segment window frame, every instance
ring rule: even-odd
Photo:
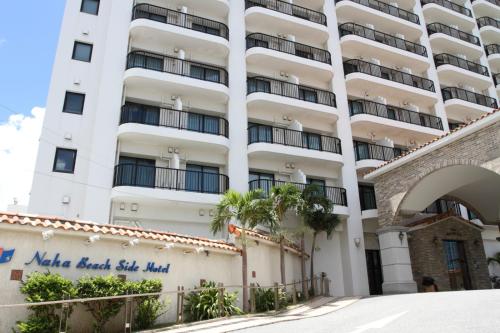
[[[74,60],[84,62],[91,63],[92,59],[93,51],[93,44],[76,40],[75,39],[74,43],[72,55],[72,60]],[[90,49],[89,60],[84,60],[75,58],[75,56],[76,50],[78,45],[90,46]]]
[[[65,148],[57,147],[55,152],[52,171],[54,172],[70,174],[74,174],[76,166],[77,153],[76,149]],[[59,170],[56,168],[58,157],[58,153],[62,151],[67,151],[74,152],[71,171]]]
[[[86,94],[72,91],[66,91],[65,94],[65,96],[63,104],[62,112],[65,113],[79,115],[83,115],[84,108],[85,106]],[[81,107],[81,111],[79,112],[74,112],[66,111],[66,106],[68,99],[68,95],[72,95],[78,95],[83,97],[82,105]]]
[[[81,3],[80,12],[82,13],[86,13],[86,14],[98,16],[99,15],[100,7],[100,0],[91,0],[89,1],[94,1],[98,3],[97,5],[97,9],[96,13],[91,13],[83,10],[84,8],[84,3],[90,0],[82,0]]]

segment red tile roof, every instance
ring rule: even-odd
[[[224,241],[212,240],[206,238],[189,236],[168,232],[157,231],[116,225],[102,224],[97,224],[90,222],[64,219],[59,217],[22,214],[4,212],[0,212],[0,224],[5,223],[11,225],[30,226],[35,227],[56,229],[66,232],[84,232],[115,236],[120,236],[143,239],[182,244],[189,246],[204,247],[227,251],[240,253],[241,249]]]
[[[438,141],[471,125],[500,111],[500,109],[496,109],[491,112],[485,114],[480,117],[473,120],[456,128],[455,129],[435,138],[432,140],[427,142],[396,157],[384,163],[367,173],[369,174],[396,161],[417,151],[437,141]]]

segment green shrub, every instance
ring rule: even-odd
[[[232,293],[224,292],[223,301],[222,314],[219,308],[219,290],[217,287],[215,282],[206,282],[201,286],[202,290],[189,293],[185,298],[184,310],[188,321],[197,321],[229,316],[243,313],[235,304],[237,300],[237,292]]]
[[[26,295],[25,301],[31,303],[50,301],[58,301],[64,299],[70,299],[76,297],[76,291],[71,281],[64,278],[59,274],[43,273],[34,272],[28,276],[26,281],[22,283],[20,291]],[[31,313],[26,322],[18,322],[17,326],[21,333],[54,333],[59,332],[59,328],[60,318],[58,309],[63,305],[51,305],[30,307]],[[70,314],[73,307],[69,307]]]
[[[275,291],[273,287],[268,289],[259,287],[255,289],[255,294],[256,312],[265,312],[275,310]],[[287,306],[287,293],[283,289],[279,288],[278,293],[278,299],[279,309],[283,308]]]
[[[117,296],[126,294],[126,283],[121,279],[115,276],[110,275],[108,276],[82,277],[77,282],[76,288],[79,298],[89,298]],[[88,312],[90,312],[94,320],[93,326],[94,328],[93,333],[100,333],[104,332],[104,325],[112,318],[117,315],[124,304],[125,299],[113,299],[108,300],[85,302],[84,304]]]
[[[139,329],[139,330],[151,328],[157,319],[167,311],[168,306],[167,302],[159,300],[159,296],[146,296],[135,298],[134,300],[136,304],[134,308],[135,312],[134,329]],[[127,288],[129,294],[137,294],[160,293],[162,290],[162,282],[158,279],[154,279],[152,280],[145,280],[134,282],[129,282]]]

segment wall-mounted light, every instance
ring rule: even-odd
[[[47,230],[42,232],[42,237],[44,241],[46,241],[54,237],[55,234],[53,230]]]
[[[62,201],[61,200],[62,204],[70,204],[71,200],[71,197],[69,196],[63,196]]]
[[[131,206],[131,211],[136,212],[138,211],[138,207],[139,207],[137,203],[132,203]]]
[[[437,246],[438,244],[438,237],[434,236],[433,240],[432,241],[433,244]]]
[[[404,240],[405,235],[401,230],[398,236],[398,237],[400,241],[402,245]]]
[[[100,235],[91,235],[93,236],[89,236],[87,240],[84,242],[88,245],[92,244],[100,240]]]
[[[199,216],[205,216],[205,210],[204,209],[200,209],[199,212]]]
[[[354,238],[354,242],[356,247],[360,247],[361,243],[361,238],[357,237],[359,238]]]
[[[136,238],[122,244],[122,248],[125,248],[137,246],[139,243],[140,242],[139,239]]]
[[[214,215],[214,211],[215,210],[211,209],[209,211],[209,216],[213,217]]]
[[[165,244],[156,248],[159,250],[169,250],[175,247],[176,246],[172,243],[167,243]]]
[[[125,210],[126,206],[127,205],[123,202],[121,202],[119,206],[120,210],[123,210],[121,211]]]
[[[199,248],[195,248],[197,249],[195,250],[197,254],[199,254],[205,251],[204,247],[197,247]]]

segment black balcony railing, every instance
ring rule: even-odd
[[[253,7],[261,7],[296,17],[310,21],[316,23],[323,25],[327,24],[326,16],[322,13],[303,7],[292,4],[284,1],[276,0],[246,0],[246,9]]]
[[[490,44],[485,46],[485,51],[487,56],[494,54],[500,54],[500,44]]]
[[[436,129],[443,130],[441,119],[435,116],[400,108],[395,106],[378,103],[371,101],[359,99],[360,100],[349,100],[349,108],[350,116],[354,116],[360,114],[366,114],[394,120],[417,125]]]
[[[338,154],[342,154],[340,139],[334,137],[326,136],[314,133],[292,130],[284,128],[279,128],[266,125],[261,125],[253,124],[248,129],[248,144],[259,143],[269,143],[302,148],[307,149],[334,153]]]
[[[303,191],[308,185],[308,184],[288,182],[276,180],[260,179],[260,180],[249,181],[249,189],[252,190],[261,189],[265,194],[269,194],[273,187],[278,187],[285,184],[290,183],[296,185],[299,190]],[[319,187],[320,191],[322,191],[326,197],[332,201],[334,205],[347,206],[347,199],[346,190],[343,188],[335,187],[320,185],[314,185]]]
[[[421,4],[424,5],[432,3],[436,4],[449,9],[458,13],[465,15],[469,17],[473,17],[471,11],[467,8],[460,5],[454,3],[448,0],[421,0]]]
[[[500,0],[486,0],[486,1],[498,6],[500,6]],[[478,1],[476,0],[472,0],[472,2]]]
[[[442,94],[444,102],[451,99],[458,99],[462,100],[476,104],[492,108],[497,108],[497,103],[496,99],[491,97],[463,89],[454,87],[448,87],[442,89]]]
[[[493,77],[494,82],[495,86],[499,85],[500,83],[500,73],[497,73],[492,75]]]
[[[399,148],[395,148],[364,142],[358,141],[354,141],[354,145],[355,155],[356,161],[367,160],[367,159],[383,161],[389,161],[403,154],[406,150]]]
[[[496,28],[500,28],[500,21],[490,17],[482,17],[477,19],[477,23],[479,28],[481,28],[487,26],[492,26]]]
[[[461,215],[460,206],[457,202],[449,200],[442,199],[438,199],[425,209],[422,213],[431,214],[442,214],[451,211],[457,215],[459,216]]]
[[[455,66],[479,74],[486,76],[489,76],[489,72],[487,68],[483,65],[466,60],[453,55],[447,54],[438,54],[434,55],[434,59],[436,67],[447,64]]]
[[[133,51],[128,54],[127,65],[127,69],[136,68],[141,68],[183,76],[221,84],[228,85],[228,72],[223,68],[207,64],[180,59],[173,57],[153,53],[146,51]]]
[[[435,92],[434,84],[432,80],[410,74],[379,65],[356,59],[351,59],[344,62],[344,70],[346,75],[357,72],[366,74],[410,86],[433,92]]]
[[[260,33],[254,33],[246,36],[246,45],[247,49],[258,47],[274,50],[280,52],[294,55],[299,57],[308,59],[328,64],[331,64],[331,56],[328,51],[303,44],[272,36]]]
[[[340,37],[352,34],[375,41],[387,45],[413,53],[424,56],[427,56],[426,48],[422,45],[408,41],[404,39],[400,38],[378,31],[374,30],[358,24],[354,23],[344,23],[339,26]]]
[[[360,185],[358,186],[360,199],[361,209],[362,211],[367,210],[377,209],[377,205],[376,201],[375,190],[373,186],[367,185]]]
[[[169,108],[164,108],[127,102],[122,108],[120,122],[120,124],[133,123],[173,128],[223,136],[228,137],[229,131],[227,119],[198,113],[176,110]]]
[[[402,19],[413,23],[420,24],[418,15],[408,11],[386,3],[381,1],[375,0],[348,0],[362,5],[388,14]],[[336,3],[343,1],[348,1],[346,0],[335,0]]]
[[[229,39],[229,31],[227,26],[220,22],[180,12],[148,4],[139,4],[134,7],[132,19],[147,19],[171,25],[179,26],[185,28]]]
[[[258,93],[258,92],[271,94],[306,101],[308,102],[336,107],[335,94],[329,91],[321,90],[313,87],[295,84],[284,81],[277,80],[265,77],[253,77],[247,79],[247,94]]]
[[[229,178],[225,175],[214,173],[175,169],[133,164],[120,164],[115,167],[114,182],[113,187],[122,186],[140,187],[155,188],[182,191],[217,194],[223,194],[229,189]]]
[[[479,38],[473,35],[459,30],[443,24],[439,23],[432,23],[427,25],[427,29],[430,36],[435,33],[442,33],[461,40],[471,43],[475,45],[480,46]]]

